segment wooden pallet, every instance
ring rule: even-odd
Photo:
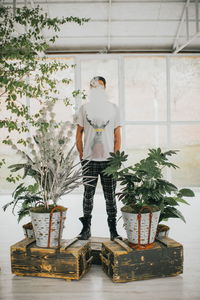
[[[90,243],[87,241],[81,241],[77,239],[69,240],[62,240],[60,249],[46,248],[41,248],[36,246],[34,239],[29,239],[27,238],[11,246],[11,265],[12,273],[16,275],[25,276],[47,277],[56,278],[62,278],[68,280],[79,280],[88,270],[91,264],[92,259]]]
[[[113,241],[103,242],[102,247],[102,252],[100,255],[103,269],[108,276],[115,282],[124,282],[154,278],[158,277],[175,276],[183,273],[183,246],[179,243],[167,237],[163,237],[156,240],[156,241],[151,248],[143,249],[136,249],[130,248],[128,241],[126,240],[123,242],[119,240]]]

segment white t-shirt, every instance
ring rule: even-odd
[[[77,114],[77,118],[76,123],[83,127],[84,127],[84,140],[83,155],[83,159],[98,161],[105,161],[110,156],[109,152],[114,152],[114,129],[118,127],[118,126],[122,126],[120,118],[119,108],[114,104],[108,101],[107,101],[106,97],[102,94],[103,98],[99,99],[99,95],[81,106]],[[91,96],[95,97],[95,90],[94,92]],[[103,93],[101,90],[100,93]]]

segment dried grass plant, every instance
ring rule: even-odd
[[[15,144],[11,144],[12,147],[26,162],[9,166],[11,172],[15,172],[24,169],[24,173],[23,178],[30,176],[35,180],[38,187],[38,190],[43,199],[38,202],[48,209],[50,204],[56,205],[61,196],[66,195],[83,184],[82,166],[78,160],[78,154],[75,148],[75,144],[72,145],[73,132],[76,126],[74,122],[65,121],[65,122],[56,123],[55,118],[55,114],[53,111],[54,104],[50,102],[45,105],[41,111],[40,118],[38,119],[36,132],[33,136],[26,139],[26,146],[24,150],[20,149]],[[93,177],[84,176],[84,184],[88,184]]]

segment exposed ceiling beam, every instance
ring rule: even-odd
[[[109,1],[108,4],[108,33],[107,44],[107,48],[109,52],[111,45],[111,16],[112,4],[112,0],[107,0]]]
[[[157,54],[161,53],[165,54],[174,55],[171,51],[171,49],[165,48],[150,49],[145,48],[129,49],[131,48],[124,49],[116,48],[111,50],[107,53],[105,54],[119,53],[117,54],[122,53],[120,54],[127,53],[139,53],[148,53]],[[57,54],[76,54],[81,53],[85,54],[90,53],[98,53],[99,55],[99,49],[90,49],[84,48],[86,49],[82,49],[78,48],[80,49],[69,49],[71,50],[65,49],[59,49],[61,50],[55,49],[50,49],[45,52],[45,53],[50,55]],[[194,55],[196,54],[199,58],[199,50],[185,50],[179,54],[181,55],[188,54]]]
[[[158,3],[163,4],[163,2],[168,3],[185,3],[185,0],[165,0],[167,1],[159,0],[123,0],[119,1],[113,0],[112,1],[113,4],[118,3],[154,3]],[[96,0],[95,2],[92,0],[83,1],[79,0],[65,1],[67,0],[60,0],[56,1],[47,1],[48,4],[66,4],[66,2],[70,4],[79,3],[87,3],[85,4],[92,3],[106,3],[109,1],[107,0]],[[8,1],[8,0],[4,2],[5,5],[9,4],[8,5],[12,3],[12,0]],[[38,0],[37,3],[38,5],[46,3],[45,1],[40,1]],[[19,1],[18,0],[18,4],[23,4],[23,0]],[[194,0],[190,1],[192,2],[196,1]]]
[[[149,36],[143,35],[138,35],[140,36],[134,35],[125,35],[127,36],[119,35],[115,35],[111,37],[113,38],[111,39],[116,39],[120,38],[124,39],[128,38],[139,39],[156,39],[161,40],[161,38],[164,39],[170,39],[170,40],[174,38],[174,36],[168,35],[164,35],[160,36],[156,35],[147,35]],[[68,39],[66,38],[75,39],[96,39],[107,38],[107,35],[89,35],[85,36],[81,35],[68,35],[64,36],[59,36],[59,39]],[[52,38],[49,35],[45,37],[48,38]],[[180,38],[184,38],[186,36],[182,36],[181,34]]]
[[[181,51],[181,50],[187,46],[194,40],[198,37],[200,36],[200,31],[198,32],[197,32],[186,42],[174,50],[173,53],[176,54]]]
[[[184,22],[185,16],[186,7],[189,5],[190,0],[187,0],[183,8],[183,9],[180,22],[179,23],[177,31],[174,42],[173,47],[173,49],[176,49],[178,41],[179,36]]]
[[[13,14],[15,17],[16,11],[16,0],[13,0]]]
[[[94,22],[91,26],[96,26],[95,22],[101,22],[99,24],[100,27],[102,23],[105,29],[106,25],[106,32],[102,31],[102,35],[96,35],[95,31],[93,35],[86,36],[77,32],[77,36],[73,34],[72,36],[68,35],[59,37],[60,42],[58,47],[62,49],[67,45],[65,39],[71,39],[72,44],[69,48],[75,48],[76,46],[73,41],[76,39],[80,39],[80,44],[87,44],[87,39],[89,44],[81,47],[91,47],[92,50],[98,47],[102,53],[110,53],[113,45],[114,50],[118,46],[121,44],[115,42],[122,38],[122,44],[126,40],[127,46],[124,46],[126,52],[128,46],[132,51],[139,51],[137,50],[145,51],[145,44],[146,48],[153,52],[159,49],[163,50],[165,48],[168,52],[168,47],[173,44],[173,48],[171,48],[171,52],[175,53],[182,52],[185,47],[190,48],[185,51],[198,51],[198,47],[200,38],[199,29],[199,0],[155,0],[141,1],[129,0],[120,1],[110,0],[83,1],[77,0],[71,1],[57,0],[4,0],[4,6],[7,1],[11,4],[11,7],[14,11],[14,6],[21,4],[28,3],[33,9],[36,4],[46,4],[47,8],[51,5],[60,3],[67,4],[72,3],[70,4],[80,3],[84,5],[88,3],[92,4],[99,3],[106,3],[107,15],[104,19],[92,19],[91,22]],[[176,15],[174,19],[150,19],[155,15],[147,15],[148,19],[130,19],[131,15],[127,15],[128,19],[119,20],[120,15],[116,16],[118,18],[112,19],[112,14],[113,4],[123,5],[127,3],[140,3],[142,7],[146,4],[157,3],[158,5],[169,3],[174,4],[179,3],[179,8],[184,6],[180,20]],[[130,35],[125,36],[126,32],[125,30],[121,34],[115,35],[112,34],[112,24],[119,21],[118,27],[124,22],[128,22],[128,27],[130,21],[130,27],[138,24],[149,22],[145,26],[155,26],[156,22],[159,22],[160,27],[165,21],[167,26],[164,26],[166,34],[164,35],[161,34],[157,35],[153,30],[152,35]],[[172,30],[175,26],[177,29],[176,37],[173,36]],[[167,27],[169,23],[171,25],[169,35],[167,35]],[[186,33],[183,35],[181,29],[186,25]],[[192,5],[192,11],[188,14],[189,5]],[[160,39],[162,39],[161,43],[155,43]],[[196,38],[196,42],[191,44],[191,43]],[[192,28],[194,28],[194,32],[190,32]],[[93,44],[93,40],[97,40],[94,45]],[[134,46],[135,40],[138,40],[135,46]],[[166,18],[166,16],[162,14],[162,16]],[[47,35],[51,35],[50,31]],[[116,47],[111,43],[115,43]],[[123,49],[119,49],[119,51],[123,51]],[[152,46],[150,44],[152,39]],[[139,49],[136,48],[138,45]],[[190,47],[186,46],[190,45]]]
[[[196,28],[196,32],[200,31],[199,30],[199,0],[195,0],[195,11],[196,15],[195,13]]]
[[[186,33],[187,39],[188,41],[190,37],[189,34],[189,20],[188,9],[188,5],[186,8],[186,13],[185,11],[186,17]]]
[[[190,0],[187,0],[185,4],[183,9],[181,19],[178,28],[177,32],[173,46],[173,53],[176,54],[181,51],[181,50],[187,46],[194,40],[200,36],[199,23],[199,1],[197,0],[195,0],[195,17],[196,27],[196,31],[190,38],[189,31],[189,20],[188,13],[189,7],[191,4]],[[185,21],[186,29],[186,42],[181,45],[179,43],[180,37],[180,33],[184,23]]]

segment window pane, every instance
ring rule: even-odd
[[[166,120],[166,57],[125,57],[125,116],[126,120],[143,121],[157,121]]]
[[[200,182],[200,125],[173,125],[172,128],[172,145],[173,149],[177,149],[181,151],[174,158],[175,165],[176,163],[180,168],[176,170],[172,170],[172,179],[175,184],[182,186],[199,186]]]
[[[154,148],[161,147],[162,149],[166,148],[167,144],[167,130],[166,126],[150,125],[126,125],[125,131],[126,139],[126,151],[129,155],[129,163],[135,164],[135,163],[144,158],[145,158],[149,148]]]
[[[171,65],[171,116],[172,120],[200,120],[200,57],[174,57],[170,59]]]
[[[22,149],[24,147],[20,144],[16,142],[20,140],[20,139],[24,139],[27,137],[27,133],[25,132],[20,133],[16,130],[9,132],[7,128],[1,128],[0,131],[0,159],[5,159],[6,165],[6,166],[3,165],[0,169],[0,189],[1,193],[7,192],[11,191],[12,192],[18,184],[18,183],[14,184],[7,181],[6,182],[6,178],[10,175],[10,171],[7,166],[14,164],[23,162],[23,160],[20,155],[17,154],[16,151],[11,148],[11,145],[8,145],[1,142],[8,136],[10,137],[14,144],[17,144],[18,148]],[[20,122],[25,122],[24,126],[25,125],[27,125],[25,118],[20,117],[22,116],[17,116],[16,114],[12,114],[10,110],[7,110],[6,105],[7,107],[7,102],[5,102],[7,96],[3,97],[2,96],[0,111],[0,120],[9,119],[10,119],[11,116],[13,121],[17,121],[18,126],[20,127]],[[20,108],[20,103],[24,105],[26,105],[26,99],[25,97],[21,98],[17,97],[17,103]],[[11,175],[16,176],[17,174],[18,173],[14,173]],[[20,172],[20,175],[23,175],[23,172]]]
[[[114,103],[118,104],[118,97],[119,99],[118,90],[118,61],[115,59],[101,59],[103,60],[97,59],[99,60],[92,59],[88,59],[86,60],[82,60],[81,63],[81,67],[82,89],[86,90],[86,94],[88,95],[89,91],[90,80],[95,76],[101,76],[105,78],[106,80],[106,90],[110,101]]]
[[[55,120],[60,121],[71,121],[74,110],[75,105],[74,104],[75,100],[71,94],[74,89],[74,68],[70,68],[53,74],[54,77],[60,80],[64,78],[71,78],[72,82],[69,84],[59,83],[58,88],[60,92],[60,97],[59,95],[60,100],[56,103],[54,111],[56,114]],[[0,157],[6,159],[7,166],[13,164],[17,163],[21,163],[24,161],[20,156],[16,154],[16,151],[12,150],[9,145],[2,144],[2,140],[9,134],[14,142],[15,142],[19,139],[28,137],[28,133],[22,133],[20,134],[15,131],[8,133],[7,129],[1,129],[1,136],[0,140],[1,144],[0,151]],[[1,192],[12,192],[18,183],[15,184],[7,182],[5,179],[10,173],[8,168],[3,166],[0,171],[0,186]],[[33,114],[37,112],[42,108],[38,100],[39,99],[30,99],[30,113]],[[59,62],[68,64],[69,65],[74,64],[74,59],[70,57],[65,58],[49,58],[49,60],[55,60]],[[1,102],[1,120],[10,115],[6,109],[6,103]],[[62,99],[66,97],[71,97],[72,106],[65,106]],[[22,103],[26,103],[25,97],[22,99],[17,99]],[[26,178],[25,182],[30,182],[30,177]],[[31,130],[31,134],[35,133],[33,127]],[[19,116],[18,121],[20,122],[21,118]],[[23,148],[20,144],[18,148]],[[19,174],[23,175],[23,171]],[[12,175],[18,175],[15,173]],[[31,78],[30,81],[31,84]]]
[[[68,69],[56,72],[53,74],[53,78],[59,80],[58,85],[57,83],[57,88],[59,92],[59,101],[56,103],[54,111],[56,114],[55,120],[59,121],[65,121],[72,120],[72,115],[74,112],[75,104],[75,100],[73,96],[72,97],[72,92],[74,89],[74,68],[70,67],[70,66],[74,64],[74,59],[71,57],[66,57],[64,58],[50,58],[50,60],[54,60],[54,61],[62,63],[66,63],[69,67]],[[30,104],[30,110],[31,114],[38,112],[41,107],[39,101],[36,99],[31,99]],[[64,97],[69,97],[71,105],[72,106],[66,106],[63,101]],[[60,81],[65,78],[73,80],[69,83],[70,84],[60,82]]]

